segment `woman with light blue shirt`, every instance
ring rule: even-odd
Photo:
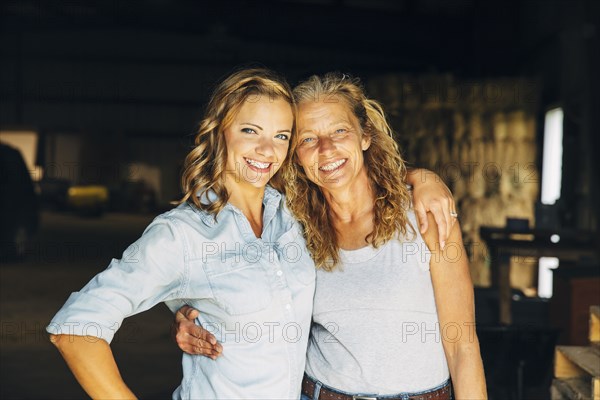
[[[183,381],[173,394],[173,398],[268,398],[281,399],[298,397],[304,367],[315,281],[315,267],[305,247],[299,225],[287,210],[281,193],[266,184],[281,188],[281,178],[277,173],[287,159],[294,121],[291,90],[286,82],[271,72],[259,69],[236,72],[216,87],[196,137],[196,145],[186,159],[186,168],[182,180],[185,196],[178,207],[157,217],[146,229],[142,236],[125,251],[122,260],[114,259],[106,270],[97,275],[80,291],[72,294],[47,328],[53,342],[58,348],[84,390],[93,398],[135,398],[121,378],[109,345],[124,318],[146,310],[161,302],[187,303],[205,311],[198,321],[208,327],[230,350],[216,363],[204,357],[183,355]]]
[[[253,69],[235,72],[217,87],[209,103],[195,140],[195,146],[186,159],[182,182],[184,197],[178,207],[157,217],[146,229],[141,237],[126,250],[122,259],[113,259],[108,268],[96,276],[81,290],[72,294],[47,327],[51,337],[84,390],[93,398],[131,398],[136,397],[122,380],[109,345],[124,318],[144,311],[161,302],[166,302],[173,310],[185,303],[204,312],[196,319],[227,349],[217,360],[185,354],[183,358],[183,379],[172,398],[215,399],[219,398],[294,399],[299,397],[309,333],[315,284],[315,267],[306,246],[300,226],[287,209],[282,192],[284,180],[291,170],[287,164],[295,112],[290,88],[284,80],[267,70]],[[440,191],[437,183],[430,192]]]

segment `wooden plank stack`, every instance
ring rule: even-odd
[[[504,227],[507,217],[528,219],[531,226],[534,221],[534,207],[539,191],[539,176],[536,166],[536,116],[539,90],[536,82],[519,79],[502,79],[475,81],[461,81],[447,75],[413,77],[405,75],[391,74],[368,80],[367,90],[370,96],[382,102],[397,136],[404,158],[414,166],[427,168],[437,172],[452,190],[457,202],[465,244],[469,253],[472,277],[477,286],[490,286],[489,259],[487,250],[479,235],[480,225]],[[511,277],[513,286],[526,288],[534,285],[537,264],[526,259],[512,261],[519,264],[519,268],[514,268]]]
[[[551,396],[552,400],[565,400],[569,399],[586,400],[600,400],[600,306],[591,306],[590,311],[589,336],[590,346],[557,346],[555,352],[554,379],[551,389]]]

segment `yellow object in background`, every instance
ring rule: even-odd
[[[73,186],[68,189],[68,204],[75,209],[83,211],[102,212],[107,207],[109,198],[109,192],[107,187],[99,185],[88,185],[84,186]]]

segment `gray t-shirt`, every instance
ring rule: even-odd
[[[414,236],[409,228],[408,236],[392,240],[377,249],[371,246],[351,251],[341,251],[342,263],[341,268],[332,272],[318,270],[314,303],[312,332],[307,353],[306,371],[308,375],[334,388],[351,393],[364,393],[384,395],[425,390],[438,386],[450,378],[441,338],[441,331],[452,336],[456,329],[440,329],[429,268],[430,253],[417,228]],[[407,215],[413,227],[418,228],[414,212],[410,210]]]

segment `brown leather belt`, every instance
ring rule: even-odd
[[[376,400],[380,399],[389,400],[402,400],[401,396],[396,398],[384,396],[385,397],[356,396],[348,395],[332,391],[325,387],[321,387],[318,399],[313,399],[315,384],[312,380],[305,375],[302,384],[302,393],[313,400]],[[449,384],[437,390],[417,395],[412,395],[407,398],[410,400],[451,400],[451,386]]]

